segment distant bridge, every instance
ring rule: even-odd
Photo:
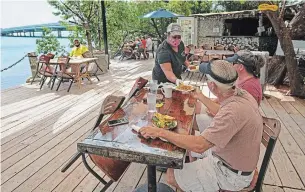
[[[47,27],[53,31],[57,31],[58,33],[58,37],[62,37],[61,31],[68,31],[68,29],[64,26],[63,26],[58,22],[56,23],[51,23],[35,25],[22,26],[18,27],[6,28],[1,28],[1,36],[6,36],[21,37],[19,36],[26,37],[35,37],[35,32],[43,32],[43,28]],[[73,26],[72,24],[71,26]]]

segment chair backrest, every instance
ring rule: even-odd
[[[148,80],[141,77],[138,77],[131,90],[129,93],[126,101],[127,101],[132,97],[141,89],[148,83]]]
[[[38,64],[41,63],[42,65],[39,70],[39,73],[43,75],[47,75],[45,74],[50,75],[48,74],[53,73],[53,69],[50,65],[49,67],[49,63],[51,58],[47,55],[42,55],[39,57]]]
[[[51,58],[49,56],[45,55],[41,55],[39,58],[39,63],[48,64],[49,63]]]
[[[255,188],[255,191],[258,192],[261,190],[262,185],[271,157],[273,150],[280,132],[281,126],[279,120],[271,118],[263,117],[263,130],[262,143],[266,148],[265,154],[263,159],[261,167],[259,173]]]
[[[69,64],[70,58],[67,56],[60,56],[62,57],[58,57],[57,64],[58,62],[61,71],[64,72],[65,72],[68,67],[69,69]]]
[[[81,55],[85,58],[93,58],[93,54],[89,51],[87,51]]]
[[[217,50],[224,50],[224,46],[222,45],[216,45],[214,49]]]
[[[126,98],[122,96],[118,96],[108,95],[104,100],[102,105],[101,108],[101,112],[100,110],[99,116],[93,129],[94,129],[99,126],[104,116],[104,115],[111,114],[112,114],[121,107],[125,99]]]
[[[85,72],[86,71],[90,73],[94,73],[93,74],[97,72],[98,70],[97,64],[98,65],[96,60],[91,62],[85,67],[87,68],[84,68],[82,72]],[[94,57],[92,53],[89,51],[87,51],[81,55],[85,58],[92,58]],[[122,51],[126,50],[123,47]]]
[[[212,46],[208,44],[203,44],[202,47],[204,50],[212,50]]]
[[[56,56],[55,55],[51,53],[49,53],[46,55],[52,59]]]
[[[208,55],[204,55],[203,57],[202,55],[201,61],[204,62],[209,62],[209,56]]]

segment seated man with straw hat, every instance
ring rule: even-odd
[[[167,179],[168,183],[183,191],[192,191],[211,192],[221,190],[238,191],[250,185],[259,158],[261,137],[262,139],[263,125],[262,118],[259,112],[258,106],[253,97],[247,92],[235,87],[234,84],[237,78],[237,74],[232,64],[223,60],[216,60],[211,63],[200,66],[200,71],[206,73],[208,80],[208,86],[210,90],[218,99],[220,103],[220,109],[208,127],[199,136],[189,135],[182,135],[167,130],[151,127],[144,127],[140,129],[140,134],[146,138],[152,138],[157,137],[162,138],[178,146],[187,150],[205,154],[204,158],[190,163],[186,163],[182,170],[167,169]],[[192,97],[199,98],[202,93],[195,92]]]

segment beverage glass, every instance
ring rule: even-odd
[[[148,94],[147,92],[147,98],[148,112],[151,113],[156,112],[156,94],[154,93],[149,92]]]
[[[158,85],[158,81],[156,80],[151,80],[149,81],[150,93],[155,93],[156,94],[157,93]]]

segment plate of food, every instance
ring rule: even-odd
[[[196,72],[199,71],[199,66],[191,65],[188,67],[188,71],[192,72]]]
[[[190,92],[196,89],[195,88],[195,87],[191,85],[186,85],[182,83],[181,83],[173,89],[176,89],[174,90],[185,92]]]
[[[152,122],[156,127],[164,129],[169,130],[176,128],[178,124],[177,120],[173,117],[159,113],[156,112],[152,118]]]
[[[192,61],[191,64],[196,66],[200,64],[200,61]]]

